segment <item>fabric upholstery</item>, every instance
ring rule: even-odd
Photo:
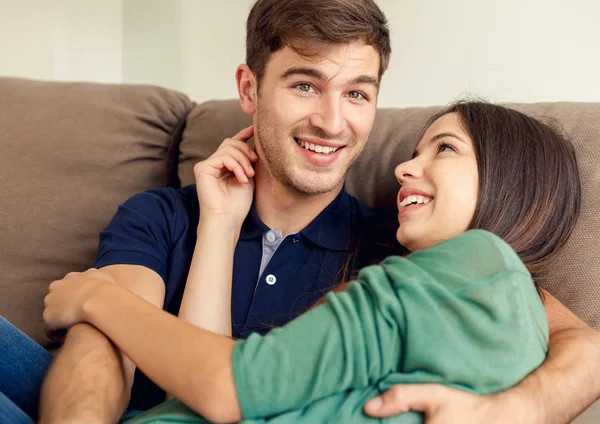
[[[568,245],[553,265],[546,288],[589,324],[600,330],[600,217],[598,205],[600,200],[600,126],[600,103],[560,103],[519,104],[506,105],[548,121],[558,127],[575,144],[581,173],[583,196],[583,206],[580,221]],[[364,152],[348,174],[347,190],[370,205],[383,208],[394,208],[398,185],[393,174],[395,166],[410,157],[426,122],[440,107],[423,108],[397,108],[379,109],[370,137]],[[208,102],[198,105],[189,116],[181,144],[181,156],[179,175],[182,185],[193,183],[193,165],[211,154],[226,137],[230,137],[252,121],[242,112],[238,100]]]
[[[83,271],[93,265],[100,231],[106,226],[118,205],[134,193],[153,187],[166,186],[169,175],[167,165],[169,152],[175,152],[186,117],[194,104],[184,95],[158,87],[46,82],[0,77],[0,175],[2,199],[0,210],[0,313],[39,342],[46,344],[41,321],[42,303],[49,283],[71,271]]]
[[[251,117],[243,113],[237,100],[227,100],[223,101],[215,100],[205,102],[196,106],[188,116],[186,127],[180,144],[179,167],[178,174],[182,186],[194,183],[193,167],[197,162],[210,156],[225,138],[232,137],[243,128],[252,124]]]
[[[572,421],[572,424],[594,424],[600,422],[600,399],[593,404],[578,417]]]

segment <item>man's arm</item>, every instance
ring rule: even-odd
[[[128,404],[135,368],[132,362],[121,354],[104,335],[94,327],[86,324],[74,326],[69,332],[62,348],[50,369],[42,389],[40,408],[40,423],[60,422],[113,423],[119,420]],[[160,276],[148,268],[135,265],[115,265],[105,267],[100,270],[112,277],[120,284],[154,305],[162,307],[165,294],[164,284]]]
[[[530,404],[539,403],[540,417],[536,422],[553,424],[568,423],[600,397],[600,333],[589,327],[551,295],[546,293],[544,304],[546,309],[550,330],[550,337],[547,358],[543,365],[514,389],[515,393],[505,392],[505,396],[522,396]]]
[[[477,422],[500,423],[508,422],[517,423],[563,424],[569,422],[600,397],[600,333],[590,328],[552,296],[547,294],[544,302],[550,327],[550,338],[547,357],[544,364],[512,389],[490,396],[479,396],[437,385],[396,386],[380,396],[367,403],[364,410],[367,414],[378,417],[389,417],[411,409],[421,411],[426,415],[428,424]]]
[[[71,329],[60,352],[55,359],[43,384],[40,405],[40,423],[73,423],[77,422],[96,423],[116,423],[123,413],[129,401],[129,390],[119,353],[108,339],[93,326],[86,324],[78,324]]]

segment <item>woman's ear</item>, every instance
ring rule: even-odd
[[[257,93],[257,84],[255,76],[248,66],[245,64],[241,64],[236,71],[236,79],[242,110],[247,114],[252,115],[256,113]]]

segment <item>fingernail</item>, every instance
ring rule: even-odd
[[[374,410],[378,410],[380,409],[382,405],[382,401],[380,397],[376,397],[374,398],[373,398],[367,402],[366,407],[370,408]]]

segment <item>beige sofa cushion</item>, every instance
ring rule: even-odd
[[[589,104],[565,103],[548,103],[544,104],[519,104],[510,106],[535,116],[548,118],[559,123],[565,134],[575,144],[580,165],[583,189],[583,210],[579,224],[568,246],[554,265],[546,288],[588,323],[600,330],[600,217],[598,205],[600,198],[600,115],[600,103]],[[349,173],[347,181],[347,190],[372,206],[394,209],[398,185],[393,175],[393,170],[397,164],[410,158],[424,124],[440,107],[430,108],[380,109],[365,151]],[[237,100],[201,103],[190,114],[181,144],[181,159],[179,173],[182,185],[193,183],[193,164],[209,156],[225,137],[230,137],[252,121],[243,113]]]
[[[164,89],[146,86],[107,85],[80,83],[52,83],[0,77],[0,180],[2,184],[2,200],[0,212],[0,313],[44,345],[41,316],[43,299],[49,283],[71,271],[83,271],[94,264],[99,232],[105,227],[121,202],[134,193],[153,187],[165,186],[168,177],[167,164],[169,148],[173,153],[187,114],[194,106],[187,97]]]
[[[252,124],[252,118],[242,112],[239,101],[235,100],[228,100],[222,101],[215,100],[202,103],[196,106],[188,116],[185,130],[180,145],[179,166],[178,175],[182,186],[194,183],[193,167],[197,162],[210,156],[225,138],[232,137],[243,128]]]

